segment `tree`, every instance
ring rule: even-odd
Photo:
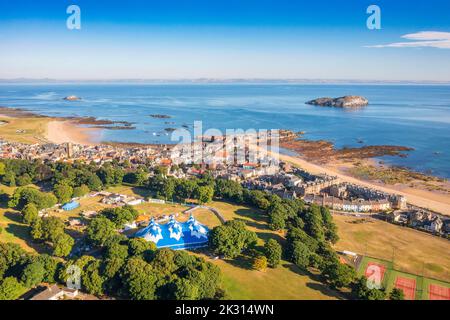
[[[157,287],[156,283],[157,281],[157,277],[150,264],[146,262],[140,257],[134,257],[129,259],[124,267],[123,276],[122,276],[124,284],[127,288],[129,296],[133,299],[138,300],[154,300],[156,296],[155,292]]]
[[[53,255],[60,257],[64,257],[70,254],[71,251],[74,244],[74,241],[72,237],[65,233],[64,228],[65,230],[64,222],[60,218],[54,217],[47,217],[42,219],[39,218],[32,221],[30,233],[33,239],[51,243],[53,250]]]
[[[11,243],[6,243],[0,242],[0,279],[3,278],[4,274],[10,269],[17,265],[23,264],[27,260],[29,255],[17,244]]]
[[[326,240],[327,240],[334,244],[338,242],[339,238],[337,230],[337,226],[333,223],[331,223],[328,227],[325,232],[325,236]]]
[[[227,199],[238,203],[242,203],[243,201],[243,192],[244,190],[240,183],[236,182],[236,181],[220,179],[216,179],[215,182],[215,192],[214,192],[216,197],[221,198]]]
[[[199,202],[201,204],[207,203],[212,201],[213,195],[214,195],[214,191],[213,187],[209,186],[200,186],[195,189],[195,197]]]
[[[14,192],[8,204],[9,208],[15,208],[18,210],[23,210],[24,206],[30,203],[34,203],[39,210],[51,207],[55,205],[57,201],[56,197],[52,194],[40,192],[40,191],[32,187],[18,187]]]
[[[162,195],[166,200],[170,200],[173,199],[175,191],[175,181],[172,177],[168,177],[163,180],[162,188],[158,193]]]
[[[183,200],[192,198],[192,197],[197,186],[197,182],[195,180],[191,179],[183,179],[178,181],[175,191],[178,198]]]
[[[211,263],[206,262],[203,258],[196,257],[196,259],[190,263],[191,267],[190,270],[196,269],[196,271],[193,271],[190,275],[198,285],[199,289],[199,299],[211,299],[215,298],[221,289],[221,272],[218,266]]]
[[[253,268],[256,270],[262,271],[266,270],[268,265],[268,261],[266,257],[267,256],[258,256],[254,258],[253,264]]]
[[[89,187],[87,185],[83,184],[83,185],[74,188],[72,196],[76,198],[82,197],[90,192]]]
[[[125,223],[129,223],[133,221],[137,218],[139,214],[137,210],[130,206],[127,205],[122,207],[104,209],[99,213],[104,216],[113,222],[114,222],[117,228],[123,228],[123,227]]]
[[[42,223],[42,219],[38,218],[38,219],[33,220],[31,224],[30,234],[33,240],[40,240],[43,238]]]
[[[51,216],[52,217],[47,217],[42,219],[42,226],[41,224],[42,232],[42,240],[47,241],[55,242],[55,239],[64,233],[65,226],[63,221],[60,218]]]
[[[128,256],[128,246],[126,245],[120,244],[119,242],[115,242],[107,246],[105,256],[106,259],[119,258],[117,259],[125,260]]]
[[[83,269],[82,276],[82,284],[86,291],[90,293],[90,294],[99,295],[103,294],[103,287],[105,279],[100,273],[100,260],[94,259],[87,264]]]
[[[397,288],[393,288],[389,295],[389,299],[392,300],[403,300],[405,299],[404,292],[402,289]]]
[[[86,179],[85,183],[89,188],[91,190],[95,191],[99,191],[103,188],[103,184],[99,177],[97,175],[93,174],[89,174]]]
[[[296,265],[302,269],[306,269],[309,265],[310,261],[311,252],[305,244],[299,241],[295,241],[292,245],[292,252],[291,261]]]
[[[45,270],[43,264],[39,262],[33,262],[27,265],[26,265],[23,271],[21,276],[21,280],[24,285],[24,286],[28,288],[33,287],[39,284],[43,281],[45,274]]]
[[[104,290],[105,277],[102,276],[100,270],[101,265],[101,261],[97,259],[92,256],[84,255],[75,261],[70,259],[59,272],[59,280],[66,283],[70,275],[73,275],[73,272],[69,272],[70,268],[75,267],[79,269],[81,273],[79,275],[81,280],[81,284],[83,289],[91,294],[98,295],[103,294]]]
[[[384,290],[375,288],[369,288],[367,285],[367,278],[363,276],[363,277],[359,278],[354,284],[352,288],[352,292],[360,299],[365,300],[383,300],[386,298],[386,294]]]
[[[130,255],[133,256],[138,256],[142,255],[146,252],[152,252],[156,251],[156,245],[154,242],[150,241],[146,241],[145,239],[141,238],[132,238],[128,243],[128,250]]]
[[[172,177],[167,177],[164,175],[159,174],[150,178],[148,182],[148,186],[151,191],[155,192],[157,198],[161,198],[166,200],[173,199],[173,198],[175,194],[176,180]]]
[[[249,205],[251,205],[255,206],[262,210],[267,210],[270,206],[270,202],[266,197],[266,193],[262,191],[256,190],[250,190],[252,191],[248,192],[245,200]]]
[[[72,197],[73,192],[73,188],[70,186],[66,184],[57,184],[56,186],[55,184],[53,191],[58,200],[59,203],[64,203],[69,202]]]
[[[319,241],[325,241],[325,235],[322,217],[322,215],[319,207],[315,205],[311,205],[311,207],[307,209],[304,215],[303,219],[305,223],[305,229],[306,233],[315,239]]]
[[[57,257],[65,257],[69,255],[72,250],[74,243],[75,243],[73,238],[70,235],[63,233],[58,235],[53,239],[53,255]]]
[[[28,225],[31,225],[34,220],[38,219],[38,209],[37,209],[35,204],[31,203],[28,203],[23,209],[21,213],[23,222]]]
[[[0,300],[14,300],[18,298],[23,292],[24,288],[15,277],[6,277],[0,284]]]
[[[152,260],[151,263],[150,263],[154,270],[158,271],[159,273],[164,275],[168,275],[172,273],[176,270],[177,266],[175,263],[174,258],[175,258],[175,254],[173,250],[167,248],[163,248],[156,251]]]
[[[279,243],[279,242],[274,239],[270,239],[265,243],[264,248],[264,252],[267,259],[268,265],[272,268],[276,268],[279,264],[281,260],[282,254],[282,247]]]
[[[111,221],[104,216],[100,215],[91,220],[90,224],[87,228],[88,239],[92,242],[97,245],[104,245],[107,240],[112,237],[116,234],[116,225]]]
[[[230,220],[224,224],[216,227],[210,232],[209,241],[211,247],[216,254],[223,255],[227,258],[231,259],[237,257],[244,250],[255,245],[257,240],[257,237],[255,232],[247,230],[244,222],[235,220]]]
[[[64,225],[63,221],[59,218],[55,217],[45,217],[47,218],[37,219],[33,220],[31,224],[31,233],[32,237],[36,240],[49,241],[53,242],[56,237],[64,233]]]
[[[268,213],[269,217],[269,227],[273,230],[280,230],[284,229],[286,225],[285,221],[287,217],[287,213],[285,207],[281,204],[277,203],[270,208]]]
[[[332,216],[328,208],[322,206],[320,209],[322,219],[324,227],[325,227],[325,236],[326,240],[331,241],[329,242],[336,243],[339,239],[339,237],[337,231],[337,226],[334,224]]]
[[[2,177],[2,183],[6,185],[11,187],[15,187],[16,185],[16,177],[14,173],[10,171],[7,171]]]
[[[336,288],[349,287],[354,281],[356,277],[356,273],[353,267],[349,266],[349,265],[338,262],[332,262],[334,263],[329,263],[325,265],[324,269],[322,271],[322,276],[327,280],[331,287]]]
[[[32,180],[29,174],[25,173],[23,175],[19,176],[16,180],[17,187],[18,186],[24,186],[28,185],[32,183]]]
[[[142,170],[137,170],[139,171],[131,172],[130,172],[124,175],[123,179],[123,183],[124,182],[131,184],[140,186],[144,184],[147,178],[148,173]]]
[[[51,283],[55,283],[57,279],[56,278],[57,271],[61,263],[57,261],[57,260],[50,256],[46,254],[41,254],[37,256],[36,261],[42,264],[44,268],[45,272],[43,280],[43,282]]]
[[[97,174],[100,179],[105,186],[117,185],[122,183],[124,175],[124,171],[120,168],[114,167],[113,165],[107,164],[102,167],[98,170]]]
[[[319,244],[317,240],[308,235],[306,232],[299,228],[293,227],[292,227],[288,229],[287,238],[288,244],[291,244],[297,241],[301,242],[306,245],[311,252],[315,252],[319,249]],[[292,255],[291,245],[289,245],[288,248],[288,256]]]
[[[106,258],[103,262],[103,267],[102,274],[106,279],[110,281],[109,285],[112,285],[115,281],[117,279],[114,279],[124,264],[126,260],[118,257],[113,257],[111,258]]]
[[[182,278],[178,278],[175,280],[174,289],[174,298],[177,300],[197,300],[199,297],[199,289],[198,285],[186,279]]]

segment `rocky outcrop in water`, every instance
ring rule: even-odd
[[[327,98],[329,97],[315,99],[310,101],[306,102],[306,104],[321,106],[334,107],[347,108],[351,108],[360,107],[368,105],[369,101],[365,98],[361,96],[343,96],[345,97],[331,98]]]
[[[164,119],[170,119],[171,117],[171,116],[163,114],[152,114],[149,116],[153,118]]]
[[[66,97],[62,100],[71,101],[76,101],[81,100],[81,98],[74,95],[71,95]]]

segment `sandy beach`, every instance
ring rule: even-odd
[[[99,142],[101,130],[100,128],[94,128],[84,127],[80,125],[80,120],[88,121],[84,118],[76,119],[56,118],[43,116],[21,109],[0,107],[0,121],[2,121],[0,128],[0,138],[11,141],[29,144],[40,143],[62,143],[71,142],[77,144],[93,145]]]
[[[373,182],[365,181],[343,174],[334,168],[314,164],[306,161],[298,157],[289,156],[280,154],[278,159],[291,163],[304,169],[305,170],[315,174],[324,174],[333,175],[339,177],[342,181],[361,185],[385,192],[399,194],[407,197],[407,201],[412,204],[421,207],[433,210],[446,215],[450,215],[450,196],[428,191],[418,189],[398,187],[389,185],[381,185]]]
[[[98,143],[99,134],[99,130],[95,128],[89,128],[81,127],[71,121],[57,120],[49,121],[47,125],[46,139],[51,142],[56,143],[62,143],[71,142],[76,144],[93,145]]]

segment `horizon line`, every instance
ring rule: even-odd
[[[0,78],[0,83],[4,84],[13,83],[25,83],[29,82],[34,83],[116,83],[168,83],[190,83],[209,84],[244,83],[254,84],[261,83],[270,84],[268,83],[311,84],[397,84],[450,84],[450,80],[401,80],[365,79],[333,79],[311,78],[212,78],[203,77],[199,78],[136,78],[96,79],[67,79],[45,78]]]

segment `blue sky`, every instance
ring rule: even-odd
[[[371,80],[423,80],[450,81],[450,0],[411,1],[399,0],[288,1],[284,0],[138,0],[117,1],[95,0],[48,1],[17,0],[0,2],[0,78],[111,79],[254,78],[364,79]],[[374,3],[381,8],[381,30],[369,30],[366,26],[366,8]],[[72,3],[81,8],[81,30],[70,30],[66,28],[67,8]]]

